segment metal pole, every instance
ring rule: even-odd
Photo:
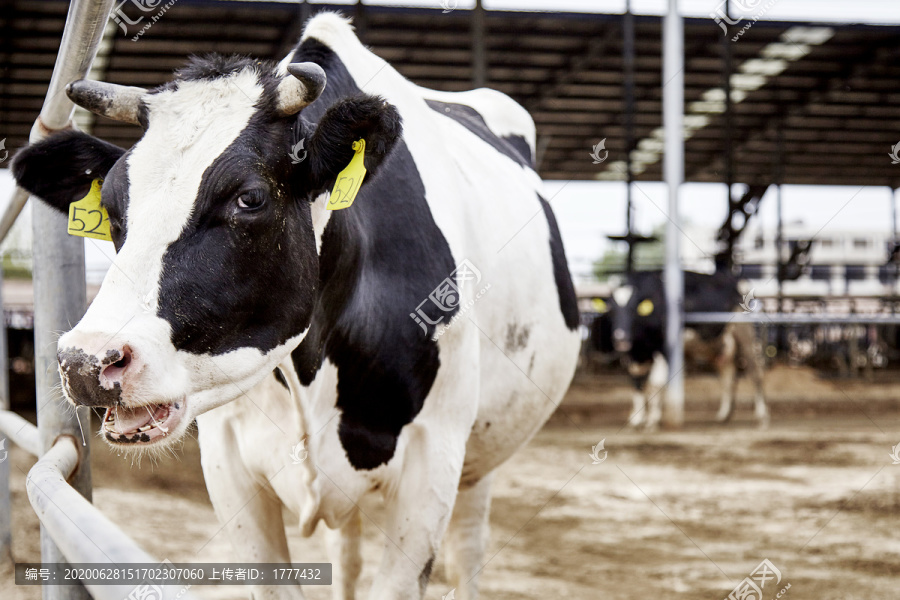
[[[683,127],[684,97],[684,45],[683,20],[678,11],[678,0],[669,0],[667,13],[664,20],[663,43],[663,80],[665,145],[664,174],[668,189],[668,220],[666,224],[665,285],[667,316],[666,339],[670,377],[664,405],[663,422],[667,427],[680,427],[684,422],[683,333],[683,299],[684,289],[680,258],[678,195],[684,176],[684,131]]]
[[[59,383],[56,350],[57,332],[68,330],[78,322],[84,313],[86,300],[83,239],[67,235],[65,216],[39,202],[33,202],[33,264],[36,399],[38,410],[38,424],[43,452],[47,452],[61,435],[68,435],[82,441],[78,419],[90,429],[90,410],[82,406],[76,413],[61,403],[58,390],[54,389]],[[86,77],[95,56],[114,0],[74,0],[70,5],[58,55],[42,110],[31,133],[30,141],[34,143],[59,130],[71,127],[74,106],[63,90],[69,82]],[[91,500],[90,448],[85,444],[81,449],[79,466],[69,479],[70,484],[86,499]],[[84,586],[43,586],[43,600],[88,600],[90,596]],[[43,525],[41,531],[42,562],[65,563],[63,555]],[[84,437],[85,442],[90,436],[89,430]]]
[[[890,294],[889,292],[891,312],[895,313],[896,307],[898,264],[897,260],[892,260],[897,254],[898,235],[897,220],[897,190],[891,187],[891,202],[892,250],[893,256],[889,257],[890,262],[888,266],[890,286]]]
[[[26,482],[26,490],[32,506],[43,524],[55,533],[67,555],[76,563],[158,563],[142,549],[115,524],[68,485],[65,479],[75,470],[79,468],[79,451],[80,441],[63,435],[40,459],[29,472]],[[158,600],[193,600],[192,596],[180,585],[153,586],[159,588],[161,593],[151,592],[148,596],[134,593],[136,583],[108,585],[91,585],[89,590],[95,600],[126,600],[137,597]]]
[[[0,560],[12,560],[11,547],[12,542],[11,533],[11,498],[9,484],[9,475],[10,463],[8,459],[9,445],[8,437],[0,430],[0,439],[5,443],[0,443]],[[5,313],[3,309],[2,290],[3,275],[2,264],[0,264],[0,323],[3,327],[0,327],[0,410],[7,411],[10,407],[8,379],[8,367]]]
[[[748,323],[784,325],[811,324],[851,324],[855,325],[868,324],[896,325],[900,324],[900,316],[882,313],[874,314],[862,314],[853,312],[840,315],[817,313],[763,313],[753,312],[749,313],[727,312],[697,312],[699,313],[685,313],[685,322],[690,323],[718,323],[722,324],[735,323]]]
[[[353,23],[356,31],[357,37],[364,43],[367,36],[368,24],[367,16],[365,10],[365,6],[362,2],[362,0],[357,0],[355,8]]]
[[[481,0],[477,0],[472,15],[472,51],[473,87],[477,88],[484,87],[487,83],[487,75],[486,52],[484,47],[486,30],[485,13]]]
[[[783,284],[787,267],[784,261],[783,247],[784,243],[783,222],[783,192],[784,158],[783,124],[779,124],[776,135],[777,150],[775,156],[776,163],[775,170],[777,185],[777,227],[775,244],[777,277],[777,311],[782,313],[784,306]],[[776,330],[776,349],[779,353],[785,347],[785,328],[778,326]]]
[[[6,437],[7,441],[6,447],[8,450],[10,441],[35,457],[41,456],[41,447],[39,434],[37,428],[31,423],[14,412],[7,410],[2,410],[0,413],[0,434]]]
[[[632,159],[631,155],[634,149],[634,67],[635,61],[634,34],[634,16],[631,11],[631,1],[626,0],[626,10],[623,21],[623,53],[625,108],[626,169],[626,235],[628,239],[628,244],[626,260],[626,273],[629,278],[634,270],[635,243],[632,237],[633,226],[632,219],[632,212],[633,200],[632,196],[633,178]]]
[[[729,253],[726,259],[726,264],[730,272],[734,266],[734,223],[733,198],[732,193],[734,185],[734,169],[732,136],[733,118],[733,109],[731,79],[733,67],[731,41],[727,35],[722,38],[723,64],[723,85],[725,100],[725,118],[723,130],[723,149],[725,164],[725,174],[727,193],[728,223],[729,236],[728,247]],[[726,0],[724,7],[725,11],[726,21],[730,21],[730,0]]]

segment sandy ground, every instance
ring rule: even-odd
[[[683,431],[648,434],[623,430],[629,391],[621,378],[582,377],[576,382],[559,415],[525,448],[499,470],[494,493],[491,540],[481,585],[484,598],[501,600],[527,598],[721,600],[765,558],[782,571],[781,586],[766,585],[763,598],[767,600],[790,582],[785,599],[870,600],[899,598],[900,544],[895,525],[900,505],[900,465],[893,465],[889,453],[900,441],[900,384],[820,380],[805,370],[781,370],[766,380],[772,399],[773,425],[762,432],[751,423],[749,405],[742,405],[734,423],[724,427],[711,424],[718,392],[713,377],[692,377],[688,384],[688,423]],[[231,550],[206,496],[195,442],[187,442],[180,458],[134,467],[98,443],[94,453],[95,503],[114,521],[127,528],[136,541],[154,556],[177,562],[227,562]],[[14,554],[17,561],[39,561],[38,524],[24,494],[24,477],[33,460],[15,448],[10,455],[14,496]],[[363,593],[371,582],[385,538],[376,525],[383,511],[375,498],[365,504]],[[295,525],[289,530],[294,560],[327,561],[320,538],[302,539]],[[39,588],[11,586],[9,569],[0,572],[0,599],[38,600]],[[247,598],[242,587],[196,587],[191,590],[203,599]],[[438,599],[449,592],[439,559],[426,597]],[[601,464],[592,464],[591,447],[604,439],[608,456]],[[329,598],[328,588],[304,588],[309,598]]]

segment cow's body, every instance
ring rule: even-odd
[[[60,341],[61,370],[70,399],[109,407],[107,438],[112,444],[141,442],[118,434],[119,406],[131,421],[146,420],[129,401],[129,389],[149,389],[156,364],[146,363],[147,332],[162,331],[160,359],[175,361],[191,387],[180,403],[149,404],[165,423],[180,411],[197,418],[205,476],[218,515],[231,532],[242,558],[275,562],[288,561],[279,502],[298,515],[302,532],[309,536],[320,521],[341,533],[328,536],[336,552],[338,597],[352,597],[358,568],[359,500],[375,490],[386,500],[385,552],[369,598],[422,598],[437,550],[447,529],[447,561],[458,598],[474,598],[485,540],[491,472],[534,435],[559,403],[573,375],[579,347],[577,307],[557,227],[532,166],[535,126],[525,111],[504,95],[486,89],[450,95],[416,87],[361,44],[346,21],[330,13],[312,18],[296,51],[277,67],[286,80],[289,63],[317,63],[327,75],[327,85],[316,101],[302,109],[295,132],[316,131],[309,143],[309,181],[326,180],[328,144],[357,139],[343,128],[372,129],[357,113],[374,110],[371,100],[353,104],[361,92],[382,96],[403,118],[403,134],[364,185],[351,208],[327,211],[328,192],[315,192],[298,220],[288,211],[283,227],[297,227],[297,233],[271,242],[257,269],[279,269],[278,255],[301,278],[318,271],[318,278],[292,297],[291,282],[276,278],[251,299],[268,304],[248,318],[252,329],[196,330],[196,322],[216,312],[219,297],[200,288],[241,254],[207,270],[208,256],[193,279],[172,262],[195,249],[192,227],[205,236],[246,229],[244,211],[256,210],[253,198],[241,195],[234,221],[210,224],[187,205],[174,211],[187,224],[181,232],[166,223],[167,248],[143,250],[145,258],[160,254],[160,266],[140,267],[139,243],[153,232],[131,230],[116,243],[122,248],[104,286],[120,286],[100,295],[83,322]],[[149,189],[180,180],[157,169],[142,173],[134,162],[151,151],[155,124],[168,117],[178,127],[175,101],[193,84],[233,102],[227,122],[207,140],[220,153],[252,146],[253,108],[272,92],[272,84],[254,85],[241,71],[228,77],[244,90],[240,96],[217,84],[208,64],[191,81],[143,100],[150,114],[112,107],[151,127],[130,154],[128,225],[137,229],[144,188],[134,189],[136,179]],[[146,292],[138,289],[147,275],[159,278],[134,325],[126,314],[110,325],[115,305],[136,305]],[[115,333],[114,350],[106,349],[85,325]],[[296,588],[278,586],[257,590],[257,596],[296,595]],[[377,135],[393,126],[382,116],[370,147],[387,147]],[[291,449],[303,440],[308,457],[294,465]],[[290,89],[274,91],[279,108],[290,105]],[[304,92],[317,87],[315,72],[307,71]],[[459,287],[459,302],[448,296],[448,278]],[[198,309],[171,300],[187,296],[200,304]],[[16,168],[20,181],[29,181],[24,168],[30,155]],[[299,132],[281,149],[284,164]],[[285,245],[305,253],[302,261],[286,254]],[[150,441],[164,443],[154,419]],[[333,108],[339,103],[346,107],[346,123]],[[201,191],[218,162],[206,167]],[[288,328],[281,313],[298,322]],[[239,153],[230,164],[243,169]],[[280,190],[270,202],[281,207]],[[195,148],[185,143],[185,161]],[[174,420],[179,436],[186,425]],[[75,384],[87,389],[80,399]],[[249,263],[247,277],[258,277]]]
[[[654,429],[659,426],[662,415],[662,396],[669,378],[669,372],[665,341],[666,309],[662,273],[657,271],[633,273],[626,284],[614,291],[611,312],[613,342],[625,358],[626,365],[635,387],[629,425]],[[702,363],[716,367],[723,390],[717,421],[725,422],[733,415],[738,365],[741,361],[755,384],[755,415],[760,425],[767,425],[769,417],[763,392],[763,370],[761,349],[751,323],[729,323],[724,325],[687,326],[684,331],[684,352],[686,362]],[[685,271],[685,312],[724,312],[736,310],[742,300],[737,288],[737,279],[724,273],[709,275]]]

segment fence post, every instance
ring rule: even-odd
[[[668,188],[668,218],[665,236],[665,262],[664,277],[667,313],[666,342],[669,361],[669,381],[663,407],[663,421],[667,426],[677,428],[682,426],[684,418],[683,327],[683,275],[680,257],[680,237],[682,233],[678,223],[680,219],[678,197],[680,188],[684,178],[684,134],[683,123],[684,101],[684,58],[683,21],[678,8],[678,0],[669,0],[667,13],[664,18],[663,45],[663,101],[665,136],[664,178]]]
[[[88,430],[83,437],[90,440],[90,411],[83,407],[76,412],[64,403],[57,388],[59,381],[56,344],[59,333],[69,329],[79,321],[85,310],[86,298],[83,239],[66,234],[66,217],[35,200],[32,204],[33,216],[33,270],[36,394],[42,451],[46,452],[60,435],[71,435],[78,440],[83,440],[77,417]],[[65,86],[72,81],[86,77],[95,56],[114,0],[74,0],[70,5],[59,51],[41,113],[31,133],[30,142],[34,143],[57,131],[71,127],[74,106],[65,93]],[[79,465],[68,482],[90,501],[91,497],[90,447],[83,445]],[[72,586],[43,586],[43,600],[89,600],[90,596],[82,585]],[[43,526],[41,532],[42,562],[62,564],[66,560]]]
[[[8,454],[11,442],[0,432],[0,445],[0,561],[12,560],[11,515],[11,496],[9,484],[10,463]],[[8,378],[8,368],[6,326],[2,292],[3,272],[2,263],[0,263],[0,326],[0,379],[0,410],[10,410]]]

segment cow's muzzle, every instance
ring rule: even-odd
[[[107,349],[97,354],[87,352],[83,349],[74,347],[64,348],[58,352],[59,369],[63,386],[67,397],[75,404],[93,407],[111,407],[121,404],[121,397],[126,378],[132,372],[138,370],[135,358],[131,350],[126,344],[121,347]]]
[[[626,333],[623,329],[616,329],[613,333],[614,348],[617,352],[624,353],[630,351],[632,344]]]
[[[58,352],[59,369],[65,394],[74,404],[107,409],[103,418],[103,431],[105,439],[112,444],[144,445],[161,441],[181,423],[186,412],[186,400],[166,401],[149,404],[134,405],[122,396],[133,395],[136,382],[144,366],[139,356],[128,344],[121,344],[111,348],[106,346],[95,352],[86,351],[83,347],[66,347]],[[92,336],[87,336],[80,339],[89,348]]]

